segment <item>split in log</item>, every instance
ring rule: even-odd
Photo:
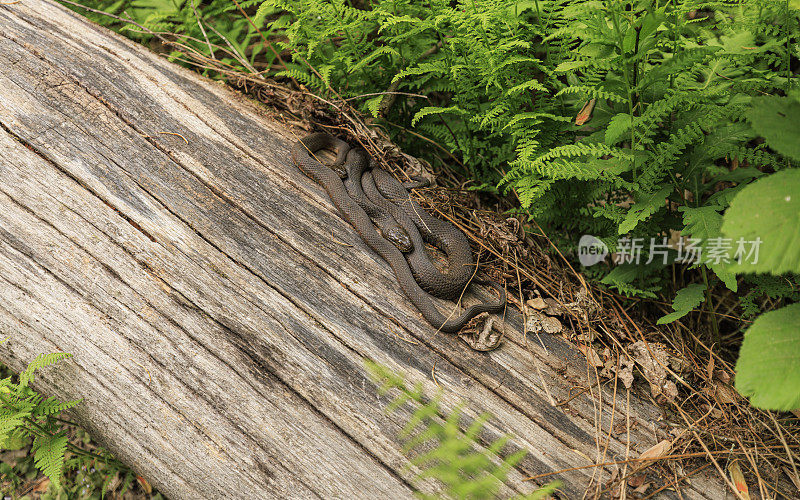
[[[430,492],[434,484],[411,485],[416,469],[406,469],[398,435],[405,413],[387,416],[363,365],[366,358],[384,365],[433,391],[441,386],[443,407],[451,411],[462,400],[470,417],[488,411],[487,437],[513,434],[512,446],[531,451],[510,473],[506,496],[535,489],[525,477],[561,470],[564,497],[577,498],[607,481],[614,467],[579,467],[636,457],[665,436],[657,407],[641,397],[600,387],[578,351],[557,337],[523,338],[520,316],[510,310],[504,319],[505,341],[501,349],[488,353],[471,352],[457,337],[435,333],[398,289],[392,272],[335,213],[325,193],[292,165],[288,152],[297,135],[234,92],[175,65],[49,1],[27,0],[0,9],[0,333],[11,339],[0,347],[0,360],[19,370],[39,353],[70,352],[74,357],[37,377],[37,389],[64,399],[85,398],[73,414],[98,440],[172,498],[408,498],[416,488]],[[677,485],[683,498],[724,498],[720,480],[699,474]],[[592,388],[570,400],[573,387]]]

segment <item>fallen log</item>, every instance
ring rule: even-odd
[[[524,478],[560,470],[563,497],[575,498],[601,491],[616,466],[583,467],[635,457],[667,436],[658,408],[645,398],[599,386],[579,351],[558,337],[524,338],[521,317],[510,309],[504,318],[505,344],[497,351],[476,354],[456,337],[434,332],[402,294],[388,265],[368,250],[352,229],[336,215],[325,193],[291,164],[288,147],[304,132],[281,125],[265,110],[223,86],[177,66],[49,1],[26,0],[0,8],[0,336],[11,337],[0,349],[1,361],[18,371],[39,353],[71,352],[72,359],[42,373],[35,385],[39,391],[65,399],[85,398],[72,414],[92,435],[171,498],[254,498],[273,497],[408,498],[415,490],[436,491],[434,483],[411,484],[417,469],[407,468],[398,433],[408,412],[387,416],[364,367],[364,359],[382,363],[433,393],[441,387],[443,407],[452,410],[462,400],[471,418],[488,410],[487,439],[511,433],[513,447],[531,451],[511,473],[504,495],[529,492],[537,486]],[[664,491],[666,497],[723,499],[725,491],[720,479],[699,474]],[[591,388],[572,398],[574,387]]]

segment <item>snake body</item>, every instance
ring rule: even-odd
[[[472,305],[456,318],[449,319],[439,312],[429,294],[455,299],[464,290],[475,268],[466,238],[457,228],[428,215],[413,201],[400,183],[379,168],[369,172],[369,156],[363,148],[355,147],[329,134],[316,132],[295,143],[291,151],[293,161],[302,172],[324,188],[334,205],[343,217],[357,232],[363,241],[390,265],[402,290],[430,324],[445,333],[456,333],[472,318],[483,312],[501,312],[506,304],[505,290],[497,283],[485,280],[472,280],[472,282],[493,287],[500,293],[500,299],[495,303]],[[442,274],[425,255],[423,239],[441,248],[448,255],[449,269]],[[314,154],[324,149],[336,151],[336,159],[330,167],[318,162]],[[417,221],[425,228],[420,233]],[[406,236],[414,248],[409,248]],[[380,233],[376,231],[373,223],[378,226]],[[401,206],[401,210],[388,205]],[[401,248],[408,251],[405,256]]]
[[[388,211],[409,236],[413,244],[413,249],[404,255],[416,279],[425,290],[433,295],[447,299],[457,299],[470,281],[475,268],[469,243],[464,233],[451,224],[431,216],[413,199],[403,185],[387,172],[377,168],[362,176],[362,185],[369,199]],[[433,263],[425,247],[425,242],[443,251],[447,257],[448,267],[445,271],[440,271]]]

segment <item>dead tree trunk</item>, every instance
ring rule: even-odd
[[[40,391],[66,399],[85,398],[74,414],[93,435],[172,498],[257,498],[272,497],[407,498],[414,490],[398,436],[404,414],[388,417],[363,366],[365,358],[387,365],[432,391],[441,386],[445,408],[465,400],[470,415],[492,412],[488,435],[514,434],[513,445],[531,452],[511,473],[506,495],[533,490],[531,475],[635,457],[665,436],[655,406],[638,397],[598,389],[579,352],[555,336],[525,342],[518,314],[508,311],[504,347],[487,355],[471,351],[456,337],[435,333],[399,290],[391,271],[334,212],[324,192],[292,166],[288,152],[294,133],[230,90],[175,65],[49,1],[25,0],[0,7],[0,335],[11,339],[0,347],[0,360],[18,370],[40,353],[71,352],[75,358],[43,373],[36,384]],[[613,467],[576,469],[559,474],[565,497],[576,498],[606,482]],[[721,482],[700,475],[678,485],[684,498],[723,498]],[[562,405],[576,386],[594,388]],[[431,492],[436,485],[423,482],[418,488]]]

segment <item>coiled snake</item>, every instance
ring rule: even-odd
[[[473,283],[491,286],[499,292],[501,298],[495,303],[472,305],[457,318],[449,319],[439,312],[428,294],[449,299],[457,299],[470,282],[475,266],[466,236],[454,226],[429,215],[412,199],[404,186],[382,169],[369,170],[369,156],[363,148],[351,146],[344,141],[325,133],[314,133],[295,143],[291,151],[293,161],[302,172],[323,187],[338,210],[347,222],[353,226],[364,242],[391,266],[403,291],[430,324],[445,333],[457,333],[470,319],[483,312],[501,312],[506,304],[505,290],[496,282],[474,279]],[[446,253],[449,265],[447,271],[441,272],[431,261],[425,248],[425,241]],[[317,161],[315,153],[325,149],[336,151],[336,159],[329,167]]]

